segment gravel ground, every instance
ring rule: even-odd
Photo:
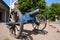
[[[31,30],[33,30],[33,26],[32,28],[31,24],[27,24],[23,26],[26,26],[24,27],[25,31],[27,31],[29,35],[28,37],[32,40],[60,40],[60,33],[56,31],[58,30],[55,28],[53,28],[48,25],[47,26],[45,29],[45,30],[38,32],[40,33],[35,33]],[[0,40],[19,40],[21,39],[16,39],[13,37],[11,35],[8,29],[5,24],[6,23],[0,23]]]

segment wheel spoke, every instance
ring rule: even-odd
[[[16,38],[19,38],[21,35],[22,34],[22,30],[23,30],[22,16],[19,11],[19,13],[17,13],[17,15],[16,15],[16,13],[15,13],[14,12],[10,14],[9,21],[8,25],[10,25],[11,26],[10,31],[12,35]],[[18,16],[17,16],[18,15]],[[18,21],[19,20],[19,21]]]
[[[46,25],[46,18],[42,15],[37,15],[36,17],[38,20],[39,25],[35,24],[33,24],[36,29],[41,30],[45,29]]]

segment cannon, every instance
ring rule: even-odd
[[[41,13],[39,9],[37,9],[34,11],[29,13],[29,15],[33,15],[34,16]]]
[[[36,20],[35,15],[40,14],[40,10],[38,9],[35,10],[35,11],[27,13],[24,15],[23,16],[23,22],[24,24],[28,23],[32,23],[37,22],[38,24],[37,18]]]
[[[15,11],[11,12],[9,19],[9,22],[7,23],[6,24],[10,31],[14,36],[14,37],[19,38],[21,37],[19,36],[21,36],[23,32],[23,28],[24,26],[23,25],[31,23],[29,24],[33,24],[32,25],[33,28],[38,30],[42,30],[46,28],[46,23],[47,25],[46,19],[44,15],[42,15],[41,11],[38,9],[35,10],[31,12],[29,12],[23,15],[21,13],[19,10],[15,10],[19,13],[16,14],[16,13],[13,12]]]

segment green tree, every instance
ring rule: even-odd
[[[38,8],[40,9],[42,13],[44,13],[46,6],[46,4],[45,0],[18,0],[19,4],[19,9],[24,15],[26,12],[30,12]]]
[[[50,14],[50,18],[51,20],[55,20],[55,16],[58,15],[58,19],[60,19],[60,3],[52,3],[50,7],[49,8],[50,12],[48,10],[49,15]]]

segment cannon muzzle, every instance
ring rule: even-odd
[[[34,16],[41,13],[42,12],[38,9],[37,9],[34,11],[29,13],[29,15],[34,15]]]

